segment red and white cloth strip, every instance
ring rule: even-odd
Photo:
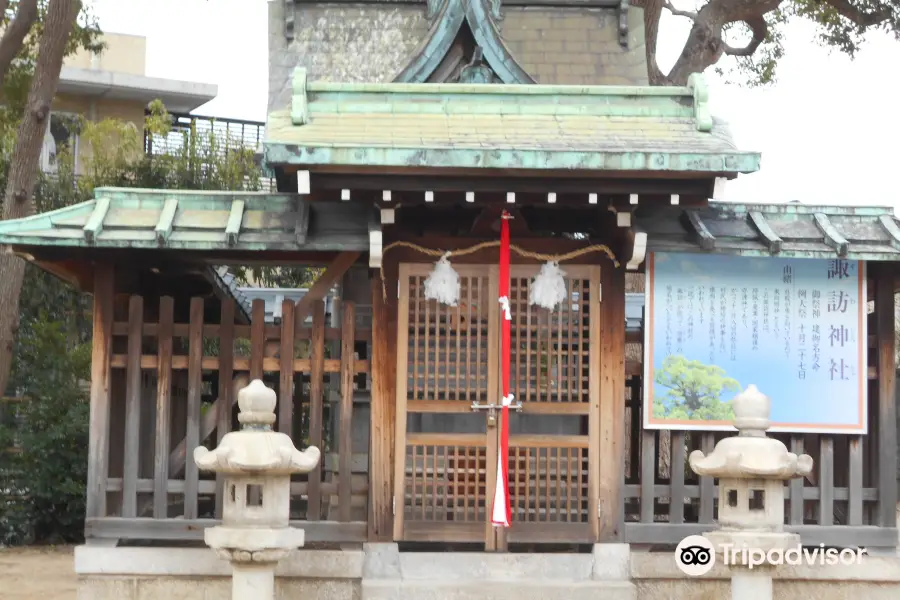
[[[504,210],[501,217],[501,238],[499,264],[499,301],[502,307],[501,324],[501,357],[502,401],[500,442],[498,452],[496,487],[494,495],[491,522],[495,527],[509,527],[511,519],[511,512],[508,481],[509,408],[513,400],[513,396],[510,392],[511,315],[509,299],[510,279],[510,247],[509,220],[512,216]]]

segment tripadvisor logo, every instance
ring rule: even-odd
[[[827,566],[860,564],[866,549],[845,549],[825,548],[824,544],[811,548],[804,548],[799,545],[785,549],[771,549],[767,551],[756,548],[741,547],[729,544],[722,544],[719,549],[724,566],[743,566],[751,569],[762,566],[795,565],[818,565]],[[675,552],[675,562],[679,569],[688,576],[700,576],[710,572],[717,560],[716,552],[711,542],[703,536],[696,535],[684,538],[677,546]]]

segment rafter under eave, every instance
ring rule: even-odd
[[[435,18],[426,38],[417,49],[412,60],[393,80],[398,83],[424,83],[429,79],[450,51],[465,22],[468,24],[477,45],[481,48],[486,63],[504,84],[532,84],[536,81],[519,65],[501,38],[488,0],[444,0]]]

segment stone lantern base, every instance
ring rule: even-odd
[[[221,559],[228,560],[233,567],[232,586],[232,600],[249,600],[275,598],[275,566],[295,549],[304,545],[305,537],[303,530],[289,527],[276,529],[270,528],[241,528],[218,526],[205,530],[204,535],[205,541]]]
[[[758,550],[765,552],[772,550],[785,550],[800,546],[800,535],[785,532],[732,530],[722,529],[702,534],[710,542],[719,554],[727,547],[736,550],[743,548]]]

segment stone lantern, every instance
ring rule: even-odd
[[[772,576],[764,569],[745,570],[734,563],[742,560],[740,552],[744,549],[765,552],[795,548],[800,544],[799,535],[784,532],[784,481],[811,474],[814,462],[810,456],[791,453],[781,441],[765,436],[769,427],[770,399],[759,391],[753,384],[733,400],[737,436],[722,439],[708,456],[696,449],[689,457],[690,468],[697,474],[719,478],[719,529],[703,534],[719,554],[730,551],[724,562],[738,568],[732,573],[732,598],[750,598],[764,600],[772,598]]]
[[[194,451],[194,459],[199,469],[224,474],[223,525],[205,530],[205,541],[222,559],[230,561],[233,567],[233,600],[274,600],[274,570],[277,563],[295,549],[304,545],[304,531],[289,526],[290,497],[290,476],[295,473],[307,473],[316,467],[320,458],[319,448],[311,447],[301,452],[295,448],[289,436],[271,430],[275,419],[276,393],[257,378],[238,393],[240,431],[230,432],[224,436],[219,447],[211,451],[199,446]]]

